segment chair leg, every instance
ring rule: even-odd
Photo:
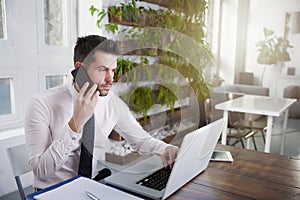
[[[253,134],[252,139],[254,146],[255,150],[257,150],[257,148],[254,136]]]
[[[23,187],[21,183],[21,180],[19,176],[16,176],[15,178],[17,185],[20,196],[22,200],[26,200],[26,199]]]
[[[241,137],[240,140],[240,141],[243,148],[245,148],[244,142],[243,141]]]
[[[263,139],[264,144],[265,143],[265,139],[264,130],[261,130],[262,135]]]

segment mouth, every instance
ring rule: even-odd
[[[103,85],[102,88],[106,90],[109,90],[110,89],[112,85],[110,84],[105,84],[107,85]]]

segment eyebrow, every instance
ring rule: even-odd
[[[107,69],[116,70],[117,68],[117,67],[112,69],[108,67],[104,66],[99,66],[96,68],[101,69],[99,68],[104,68],[106,70]]]

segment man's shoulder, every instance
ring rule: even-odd
[[[107,97],[114,102],[119,102],[119,101],[123,102],[123,101],[120,97],[120,96],[115,93],[111,91],[110,91],[108,96]]]
[[[68,84],[64,84],[64,85],[57,86],[49,89],[41,93],[37,94],[33,96],[33,99],[43,101],[49,101],[58,102],[69,96],[71,97],[71,95],[69,89]]]

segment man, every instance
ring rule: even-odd
[[[74,51],[74,62],[75,68],[84,67],[94,85],[87,92],[88,83],[85,83],[81,90],[74,80],[67,84],[51,89],[44,93],[32,98],[32,100],[27,109],[25,123],[26,142],[30,153],[29,163],[33,169],[34,175],[34,187],[41,189],[78,175],[81,142],[84,126],[89,119],[94,115],[95,123],[95,137],[93,159],[92,178],[97,175],[97,160],[103,160],[104,151],[109,135],[114,128],[131,146],[136,151],[140,153],[153,153],[161,155],[163,164],[165,166],[171,165],[177,154],[178,148],[155,139],[150,136],[144,131],[131,114],[126,104],[110,91],[112,84],[114,73],[117,66],[117,59],[119,48],[116,42],[96,35],[92,35],[84,37],[78,38]]]

